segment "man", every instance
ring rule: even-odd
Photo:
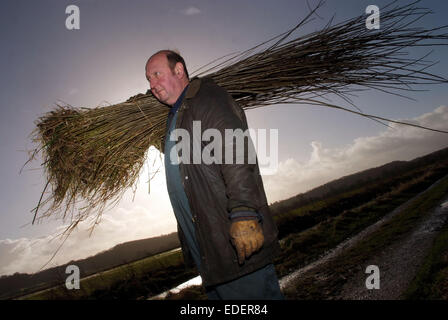
[[[193,134],[193,126],[199,123],[202,131],[215,128],[224,138],[226,129],[247,131],[247,122],[244,112],[224,89],[218,86],[209,78],[196,78],[190,81],[185,62],[179,54],[168,50],[162,50],[150,57],[146,65],[146,74],[152,94],[161,102],[171,107],[167,122],[166,134],[163,145],[168,192],[178,224],[178,231],[186,264],[196,266],[200,274],[209,299],[283,299],[272,262],[279,249],[277,237],[278,232],[269,210],[262,181],[257,163],[217,161],[210,164],[194,161],[195,156],[207,147],[206,143],[196,139]],[[190,134],[186,146],[200,145],[199,151],[194,149],[187,161],[179,162],[179,156],[175,129],[183,129]],[[236,148],[232,139],[231,143],[223,144],[222,155],[225,155],[225,148]]]

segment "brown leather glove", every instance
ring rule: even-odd
[[[243,264],[245,259],[250,257],[253,253],[259,250],[262,246],[264,241],[264,237],[263,232],[261,226],[257,220],[241,220],[232,222],[230,229],[230,234],[232,243],[235,247],[238,255],[239,264]]]

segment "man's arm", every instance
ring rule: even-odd
[[[241,264],[255,252],[259,250],[263,244],[264,238],[261,226],[262,221],[262,217],[257,210],[257,205],[254,199],[254,194],[258,194],[259,188],[255,179],[254,171],[256,168],[256,163],[249,163],[249,158],[246,152],[244,152],[244,159],[243,163],[236,163],[235,158],[237,147],[234,140],[226,141],[226,137],[225,130],[239,130],[244,132],[247,128],[244,116],[238,115],[238,108],[240,108],[224,90],[223,94],[216,97],[217,103],[212,105],[204,115],[205,129],[210,128],[218,129],[221,134],[223,145],[221,154],[222,158],[221,172],[225,183],[228,200],[227,208],[229,213],[229,218],[232,221],[230,231],[231,240],[237,251],[239,263]],[[226,148],[231,148],[234,156],[231,163],[225,163]],[[243,151],[248,151],[248,143],[245,143]]]

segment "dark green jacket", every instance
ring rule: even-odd
[[[204,286],[210,286],[229,281],[254,271],[272,262],[279,249],[277,237],[278,231],[269,209],[259,169],[258,164],[203,164],[193,164],[193,152],[190,152],[191,159],[190,164],[181,163],[179,167],[182,181],[193,216],[201,257],[201,275]],[[218,129],[222,134],[224,146],[225,129],[240,129],[244,131],[248,128],[246,118],[243,110],[224,89],[215,84],[210,78],[196,78],[191,81],[179,110],[176,128],[186,129],[190,134],[190,146],[193,147],[193,121],[201,121],[201,131],[211,128]],[[254,208],[262,217],[262,224],[265,240],[262,249],[247,259],[243,265],[239,265],[236,251],[231,243],[229,233],[231,221],[229,215],[232,209],[241,207]],[[185,261],[190,266],[192,261],[182,231],[178,228],[181,243]],[[201,150],[209,143],[201,142]],[[172,118],[170,114],[167,123],[168,128]]]

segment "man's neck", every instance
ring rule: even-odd
[[[183,99],[187,90],[187,89],[189,82],[185,84],[181,93],[174,104],[171,107],[170,113],[175,113],[180,106],[181,102]]]
[[[186,82],[182,85],[179,96],[178,96],[176,100],[172,105],[171,103],[171,107],[172,107],[178,102],[180,97],[181,97],[184,92],[186,87],[189,85],[189,81],[187,82]]]

